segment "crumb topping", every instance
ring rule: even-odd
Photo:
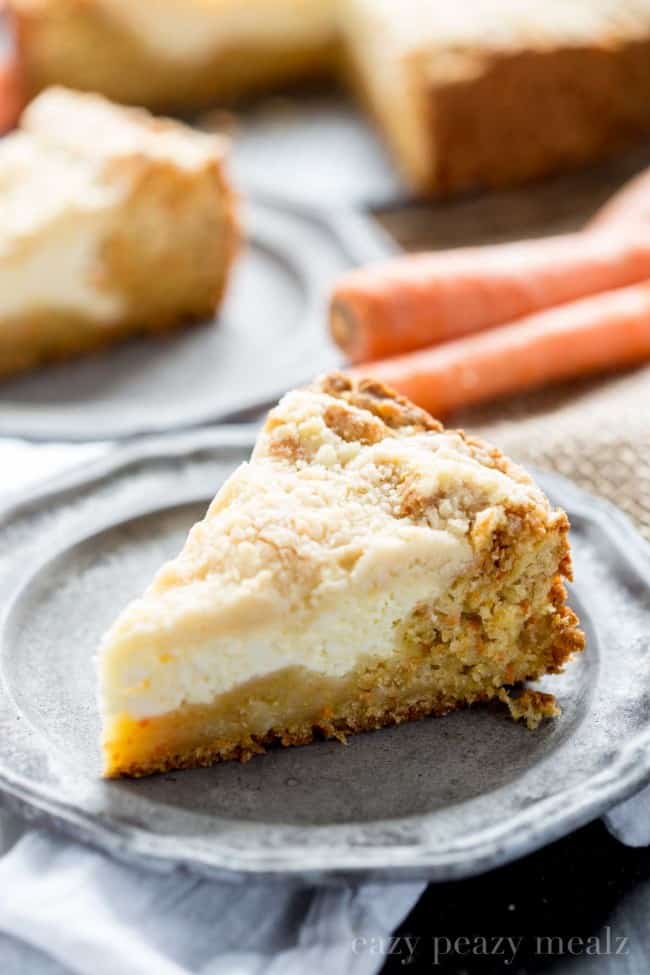
[[[459,567],[483,553],[507,518],[536,519],[540,533],[556,528],[564,513],[554,512],[531,478],[488,445],[459,431],[447,431],[434,418],[373,380],[353,381],[337,372],[319,379],[309,388],[288,393],[270,413],[249,463],[242,466],[218,493],[204,521],[195,526],[181,555],[162,570],[153,586],[157,592],[201,580],[218,580],[220,601],[243,584],[253,587],[271,582],[278,594],[300,601],[367,568],[398,564],[398,551],[420,551],[420,560],[432,559],[434,551],[449,562],[454,543]]]

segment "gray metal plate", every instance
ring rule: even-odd
[[[248,245],[238,262],[226,302],[215,320],[166,337],[135,339],[97,355],[39,370],[0,382],[0,435],[74,441],[110,439],[178,429],[239,416],[270,403],[285,391],[342,362],[341,354],[330,341],[325,324],[327,294],[342,270],[391,252],[389,239],[364,215],[333,208],[326,212],[299,205],[290,206],[268,199],[245,209]]]
[[[162,561],[177,552],[191,523],[200,516],[224,477],[249,453],[250,429],[203,430],[123,447],[0,510],[0,597],[3,608],[0,663],[0,785],[5,801],[28,815],[120,856],[168,869],[183,866],[240,879],[248,875],[327,881],[356,877],[445,879],[470,875],[512,859],[573,830],[637,789],[650,777],[650,563],[647,547],[619,512],[553,475],[539,478],[554,500],[567,508],[572,519],[576,577],[571,596],[588,632],[589,650],[562,675],[541,683],[560,697],[563,716],[532,733],[508,720],[500,710],[484,708],[351,738],[347,748],[333,741],[302,748],[273,751],[244,765],[233,763],[134,781],[99,781],[98,730],[92,657],[100,635],[128,599],[140,592]]]
[[[299,96],[264,99],[237,115],[232,148],[231,167],[237,183],[249,192],[263,191],[283,199],[336,209],[343,207],[365,209],[407,198],[407,190],[370,120],[345,97],[301,91]],[[198,123],[211,128],[209,111]]]

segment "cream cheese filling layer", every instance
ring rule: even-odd
[[[80,156],[61,150],[27,132],[18,132],[5,138],[0,146],[0,203],[3,219],[0,228],[0,317],[10,320],[41,310],[72,312],[101,321],[109,321],[119,317],[123,309],[123,297],[104,288],[98,276],[102,250],[121,198],[126,194],[126,187],[111,186],[99,179],[97,166]]]
[[[32,241],[12,260],[0,261],[0,318],[16,321],[34,312],[50,311],[75,313],[94,320],[107,323],[118,320],[125,310],[125,298],[115,291],[104,290],[96,279],[101,262],[101,251],[107,232],[107,225],[94,214],[92,218],[60,220],[42,232],[37,240]]]
[[[213,166],[223,153],[223,140],[122,108],[98,97],[53,88],[38,96],[23,113],[20,130],[1,140],[0,151],[0,316],[9,321],[20,318],[20,328],[33,312],[73,312],[101,323],[111,323],[127,315],[128,296],[120,292],[117,283],[108,282],[104,250],[123,220],[129,222],[128,200],[148,170],[164,165],[172,180],[174,170],[200,174]]]
[[[239,0],[159,0],[153,12],[150,4],[129,0],[102,0],[101,5],[112,19],[158,55],[178,60],[206,60],[220,50],[240,46],[262,46],[283,49],[298,44],[317,47],[328,42],[334,31],[334,9],[336,0],[260,0],[244,3]]]
[[[318,596],[293,609],[270,598],[262,573],[251,588],[240,586],[232,601],[224,600],[216,617],[210,615],[210,586],[215,586],[214,580],[166,593],[166,608],[156,596],[158,625],[147,626],[146,596],[134,603],[105,639],[99,655],[100,697],[105,719],[125,714],[139,719],[171,712],[186,704],[207,704],[238,685],[290,666],[300,666],[329,677],[342,677],[365,658],[388,658],[396,648],[397,626],[422,600],[437,600],[472,561],[473,553],[467,540],[447,532],[407,525],[391,539],[370,541],[348,577],[322,586]]]

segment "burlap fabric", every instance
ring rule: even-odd
[[[522,464],[557,472],[571,479],[586,489],[610,500],[626,512],[650,542],[650,367],[612,378],[558,387],[484,408],[456,414],[447,421],[487,437]]]

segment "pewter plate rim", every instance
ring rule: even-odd
[[[268,847],[260,830],[260,846],[229,848],[227,836],[208,852],[193,847],[192,842],[178,836],[165,836],[113,821],[101,812],[89,812],[57,798],[50,789],[36,786],[8,764],[7,749],[0,744],[0,790],[2,801],[35,823],[50,826],[125,860],[161,870],[187,869],[237,882],[253,875],[256,879],[332,883],[369,878],[400,881],[407,879],[447,880],[476,874],[513,860],[558,838],[598,816],[640,788],[650,777],[650,717],[644,730],[612,751],[609,764],[585,783],[539,799],[498,826],[473,832],[445,848],[423,836],[411,844],[400,842],[399,830],[386,832],[387,841],[371,846],[351,834],[350,842],[332,848],[327,842],[327,826],[295,827],[295,840]],[[151,438],[114,449],[99,459],[78,467],[20,495],[0,500],[0,522],[7,522],[16,511],[32,507],[37,509],[79,486],[90,485],[139,461],[181,457],[205,449],[232,451],[248,449],[253,439],[249,427],[198,430],[174,437]],[[594,497],[556,474],[537,474],[538,478],[571,513],[601,531],[623,561],[646,585],[650,585],[649,548],[622,512],[609,503]],[[435,819],[435,811],[418,817],[425,821]],[[7,689],[0,685],[0,696],[8,697]],[[305,830],[311,835],[310,843],[304,843]],[[320,833],[321,843],[312,841]]]

